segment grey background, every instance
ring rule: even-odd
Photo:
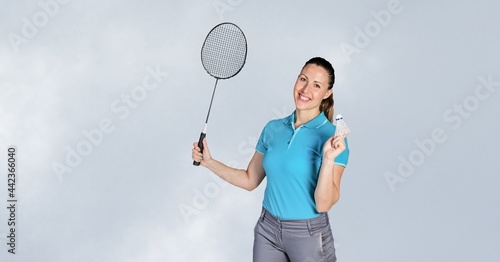
[[[391,1],[261,1],[235,0],[197,1],[60,1],[44,25],[39,1],[3,1],[0,16],[0,141],[2,173],[0,183],[0,261],[251,261],[254,224],[259,214],[265,182],[255,191],[247,192],[221,182],[203,168],[192,167],[190,158],[192,145],[202,128],[214,81],[201,67],[199,52],[205,36],[212,27],[225,20],[237,23],[246,34],[249,47],[247,63],[238,76],[219,82],[207,136],[213,156],[223,162],[242,168],[246,167],[262,127],[271,119],[286,116],[294,110],[292,90],[296,76],[305,61],[314,55],[330,59],[336,69],[335,111],[343,114],[352,132],[350,138],[351,158],[342,181],[342,197],[330,212],[339,261],[496,261],[500,230],[498,157],[500,57],[499,4],[494,1],[401,1],[387,24],[372,32],[369,43],[350,56],[345,55],[341,47],[355,44],[357,28],[364,32],[366,24],[376,27],[372,13],[387,9]],[[7,253],[6,151],[9,145],[17,145],[19,169],[17,184],[18,219],[16,256]],[[57,177],[52,164],[67,164],[68,147],[74,149],[87,140],[83,133],[97,128],[104,118],[114,127],[71,171]],[[127,117],[112,110],[112,105],[134,90],[148,74],[147,68],[157,68],[167,74],[157,88],[146,92]],[[36,35],[17,45],[11,43],[12,33],[23,38],[24,19],[38,18],[41,24]],[[445,138],[425,155],[415,142],[431,139],[433,130],[440,130]],[[486,99],[478,99],[475,90],[481,83],[480,78],[491,79],[496,85]],[[398,167],[412,156],[415,169],[404,177]],[[405,180],[391,187],[384,177],[389,171]],[[462,103],[469,103],[463,115],[454,110]]]

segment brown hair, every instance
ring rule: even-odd
[[[329,78],[328,89],[331,90],[335,81],[335,72],[333,67],[330,62],[323,58],[319,57],[314,57],[305,63],[304,67],[308,65],[309,64],[313,64],[319,66],[323,68],[328,72]],[[330,122],[333,122],[334,110],[333,105],[334,107],[333,91],[330,96],[325,99],[323,99],[320,105],[320,111],[323,112]]]

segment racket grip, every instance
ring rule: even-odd
[[[204,153],[203,152],[203,140],[206,136],[206,133],[202,132],[200,135],[200,136],[199,140],[198,145],[200,149],[200,152]],[[201,162],[193,161],[193,165],[195,166],[199,166]]]

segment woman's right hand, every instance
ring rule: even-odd
[[[205,167],[224,180],[229,183],[236,186],[250,191],[256,188],[262,181],[265,176],[265,172],[262,163],[263,155],[256,151],[249,164],[246,170],[230,167],[212,158],[205,137],[202,141],[203,145],[203,152],[200,152],[200,148],[197,141],[193,143],[192,158],[195,162],[200,162],[200,165]]]
[[[193,161],[200,162],[200,164],[204,167],[206,162],[212,159],[211,156],[206,140],[204,137],[202,142],[203,144],[203,152],[199,152],[201,151],[199,145],[198,147],[198,142],[193,142],[192,157]]]

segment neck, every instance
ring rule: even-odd
[[[308,122],[317,116],[321,113],[319,110],[299,110],[297,109],[295,113],[295,121],[294,125],[296,129],[297,128],[302,125]]]

